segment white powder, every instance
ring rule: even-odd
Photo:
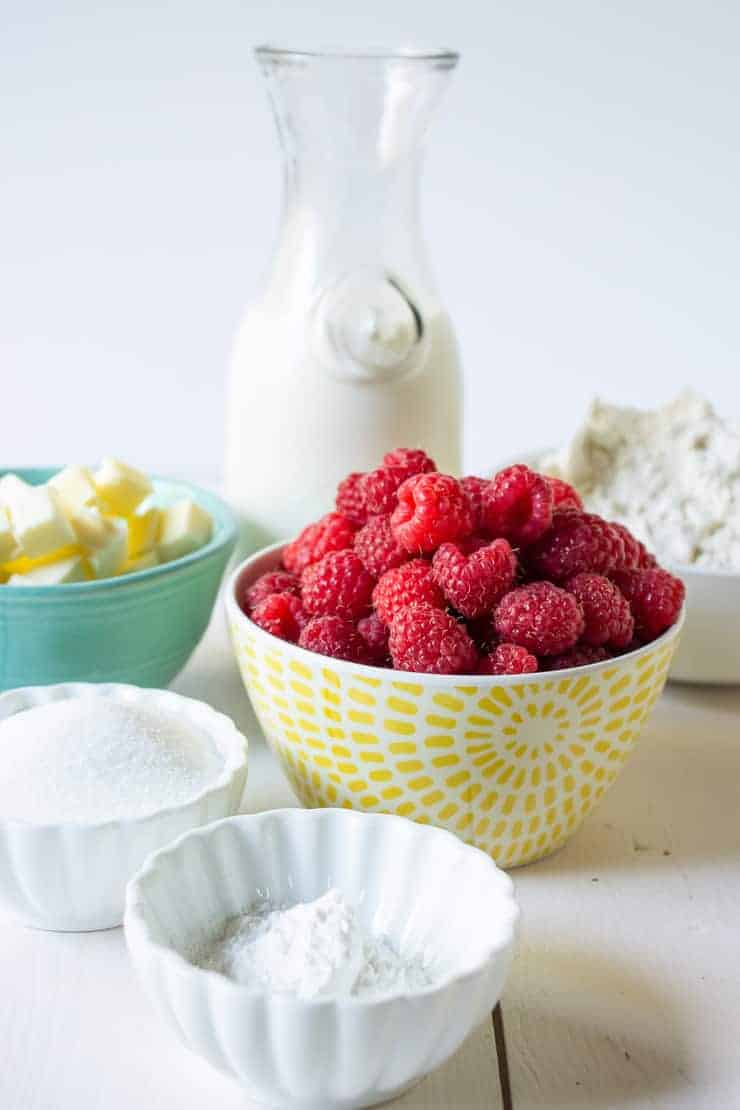
[[[571,482],[581,493],[588,509],[608,518],[622,521],[663,563],[690,564],[717,569],[740,569],[740,433],[717,414],[708,401],[688,391],[660,410],[644,411],[610,405],[598,400],[593,401],[585,422],[567,447],[541,461],[542,470]]]
[[[220,772],[223,760],[207,737],[176,718],[140,705],[127,704],[103,696],[81,696],[30,708],[0,722],[0,817],[39,822],[81,822],[141,816],[172,805],[183,804],[203,790]]]
[[[337,889],[332,889],[311,903],[299,903],[288,909],[272,909],[263,905],[227,921],[214,935],[195,947],[190,954],[192,962],[207,970],[216,971],[240,983],[262,986],[270,991],[290,993],[305,998],[331,994],[362,996],[390,992],[408,993],[430,985],[432,981],[428,964],[421,953],[402,955],[387,936],[366,934],[353,910]]]

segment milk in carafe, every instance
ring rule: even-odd
[[[331,509],[337,483],[349,472],[374,468],[385,452],[399,446],[423,447],[445,472],[459,473],[461,462],[461,376],[455,336],[428,270],[418,225],[417,194],[421,143],[429,118],[457,57],[449,52],[378,51],[306,53],[261,47],[257,53],[268,81],[285,155],[284,209],[276,257],[263,296],[248,309],[235,341],[228,389],[226,461],[227,493],[242,517],[246,549],[294,534],[308,521]]]

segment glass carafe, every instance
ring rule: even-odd
[[[245,522],[245,549],[294,534],[307,522],[332,508],[336,483],[349,472],[374,468],[385,452],[399,446],[424,447],[443,471],[457,473],[461,464],[461,378],[455,337],[429,271],[419,225],[418,186],[423,137],[458,55],[448,51],[345,51],[303,52],[264,47],[256,52],[268,85],[284,155],[284,202],[277,250],[262,298],[248,308],[235,342],[227,395],[226,491]]]

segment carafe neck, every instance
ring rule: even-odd
[[[370,266],[387,272],[397,280],[414,285],[430,283],[418,212],[418,186],[420,159],[416,155],[381,172],[367,166],[313,158],[286,167],[281,225],[270,285],[279,287],[283,296],[288,288],[302,293],[343,273]]]
[[[284,155],[284,201],[279,241],[267,296],[289,297],[292,291],[302,297],[354,270],[373,268],[403,286],[431,286],[418,216],[418,185],[425,132],[457,57],[448,51],[414,52],[360,51],[305,52],[260,48],[257,53],[267,80]]]

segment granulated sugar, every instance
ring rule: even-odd
[[[160,809],[184,803],[202,791],[219,774],[223,761],[209,739],[183,721],[142,705],[127,704],[104,696],[79,696],[28,709],[0,722],[0,817],[39,822],[84,822],[142,816]]]
[[[644,411],[593,401],[586,420],[569,445],[555,455],[542,459],[540,469],[571,482],[581,493],[588,509],[609,519],[622,521],[662,562],[718,569],[740,569],[740,433],[720,416],[705,399],[687,391],[671,403],[655,411]]]
[[[401,954],[388,937],[368,934],[361,926],[353,909],[337,889],[332,889],[311,903],[300,903],[288,909],[274,909],[264,905],[229,920],[215,935],[203,942],[189,954],[192,962],[207,970],[216,971],[238,982],[263,987],[271,991],[289,993],[305,998],[331,994],[362,996],[391,992],[406,993],[429,986],[432,982],[429,965],[421,953]]]

